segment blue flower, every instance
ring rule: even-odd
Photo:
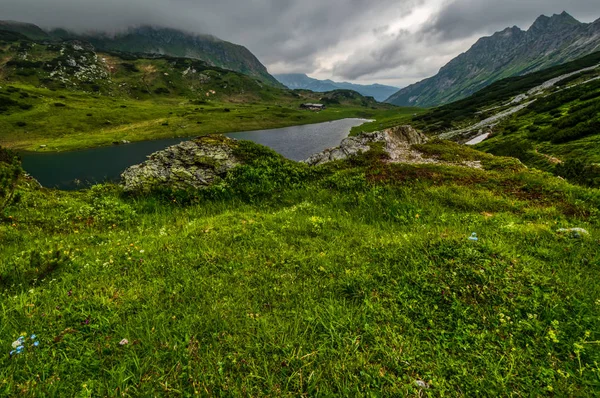
[[[22,336],[18,338],[17,341],[18,341],[22,343],[24,342],[25,338]]]
[[[24,347],[25,346],[20,345],[22,346],[18,346],[16,349],[17,353],[21,353],[23,351]]]
[[[469,238],[470,241],[478,241],[478,238],[477,233],[474,232]]]
[[[37,341],[33,343],[33,346],[37,347],[38,345],[39,347],[39,341]]]
[[[10,351],[10,356],[12,356],[16,354],[18,354],[18,352],[14,350]]]
[[[30,340],[34,340],[38,337],[34,334],[32,334],[30,338],[32,339]]]

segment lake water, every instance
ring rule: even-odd
[[[87,187],[95,183],[110,181],[118,181],[122,172],[130,166],[144,162],[148,155],[186,140],[186,138],[173,138],[151,141],[137,142],[131,144],[60,153],[29,152],[22,154],[23,168],[40,182],[43,186],[68,190],[73,190]],[[303,160],[328,148],[338,146],[342,140],[348,136],[351,128],[365,123],[365,119],[344,119],[324,123],[283,128],[225,134],[230,137],[242,140],[249,140],[269,147],[291,160]]]

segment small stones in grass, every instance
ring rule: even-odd
[[[418,387],[424,389],[428,389],[430,388],[429,384],[422,380],[416,380],[415,383]]]
[[[129,341],[126,339],[122,339],[119,343],[120,346],[124,346],[129,344]]]
[[[567,235],[575,239],[580,239],[585,236],[589,236],[589,232],[586,230],[582,228],[562,228],[558,230],[557,229],[557,233]]]
[[[26,337],[27,333],[22,333],[20,337],[16,340],[11,345],[13,349],[9,353],[10,357],[20,354],[24,352],[27,346],[31,348],[39,346],[39,341],[37,341],[37,336],[33,333],[28,340]]]

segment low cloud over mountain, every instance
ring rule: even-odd
[[[245,45],[267,65],[272,73],[308,73],[319,78],[329,78],[367,83],[376,82],[403,86],[434,74],[448,61],[467,49],[480,37],[509,26],[517,25],[525,29],[538,15],[558,13],[564,9],[580,20],[590,22],[600,16],[596,0],[575,0],[566,4],[561,0],[508,0],[504,1],[480,0],[332,0],[325,2],[318,0],[223,0],[216,2],[208,0],[20,0],[3,2],[0,19],[11,19],[35,23],[47,27],[64,27],[78,31],[96,30],[109,31],[120,30],[133,25],[152,24],[183,29],[199,33],[210,33],[226,40]]]

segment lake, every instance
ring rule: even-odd
[[[45,187],[73,190],[84,188],[97,183],[119,181],[121,173],[130,166],[144,162],[148,155],[191,138],[175,138],[138,142],[125,145],[111,146],[78,151],[52,153],[36,152],[22,153],[23,168]],[[267,130],[232,133],[225,134],[226,136],[242,140],[249,140],[269,147],[291,160],[305,160],[313,154],[339,145],[342,140],[347,137],[352,127],[359,126],[367,121],[363,119],[344,119],[337,121]]]

